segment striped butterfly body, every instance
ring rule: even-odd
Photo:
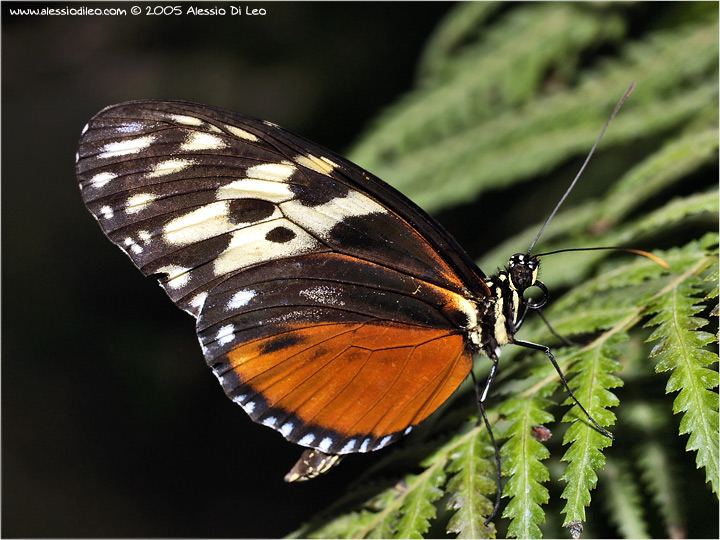
[[[484,353],[496,364],[500,345],[515,341],[514,336],[529,307],[522,295],[525,289],[537,284],[538,257],[514,255],[506,269],[488,278],[436,221],[392,187],[347,160],[276,125],[214,108],[185,102],[138,101],[105,108],[84,128],[77,157],[77,173],[84,201],[110,240],[121,248],[146,276],[154,275],[174,302],[196,318],[196,331],[206,360],[226,392],[253,420],[277,430],[290,441],[308,448],[286,480],[310,478],[328,469],[342,454],[376,451],[403,436],[434,412],[470,373],[473,353]]]

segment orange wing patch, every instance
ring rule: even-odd
[[[462,335],[447,329],[430,329],[394,323],[338,323],[286,329],[283,333],[240,345],[228,353],[229,367],[236,377],[233,388],[242,388],[242,404],[256,421],[273,424],[291,441],[337,453],[377,449],[428,417],[448,398],[469,373],[472,365],[471,354],[466,350]],[[288,427],[284,430],[278,425],[284,421]],[[225,389],[232,395],[233,387]]]

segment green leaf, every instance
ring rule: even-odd
[[[433,503],[442,497],[443,493],[442,487],[445,482],[446,475],[442,467],[432,467],[425,473],[408,482],[409,495],[406,497],[400,512],[402,516],[399,521],[394,536],[398,538],[423,538],[423,534],[429,530],[430,522],[436,515],[436,509]]]
[[[449,13],[428,40],[417,70],[419,79],[424,87],[444,83],[440,76],[450,71],[450,66],[455,60],[458,51],[466,41],[472,42],[479,28],[481,28],[486,20],[501,8],[502,2],[471,2],[465,3]]]
[[[673,183],[678,182],[700,168],[711,163],[717,158],[718,144],[718,132],[716,127],[699,132],[686,133],[678,139],[672,140],[660,150],[646,159],[639,165],[630,171],[614,185],[600,208],[599,214],[606,221],[604,227],[620,221],[650,198],[660,193]]]
[[[628,232],[633,236],[638,236],[644,233],[653,232],[666,229],[670,226],[676,228],[685,217],[707,214],[710,220],[716,221],[718,206],[717,190],[702,192],[690,196],[675,199],[663,207],[647,215],[636,222]]]
[[[339,516],[309,535],[310,538],[354,538],[359,537],[360,532],[364,532],[368,529],[368,524],[375,521],[375,514],[364,510],[360,512],[355,512]]]
[[[536,398],[523,398],[507,401],[500,412],[506,416],[506,420],[512,422],[503,435],[509,439],[503,444],[501,451],[503,458],[503,473],[510,478],[505,486],[503,496],[511,499],[503,513],[503,517],[510,518],[511,522],[508,529],[508,535],[517,538],[539,538],[543,536],[538,526],[546,520],[541,506],[549,501],[548,489],[542,484],[550,479],[547,467],[541,462],[549,457],[549,452],[544,445],[533,437],[534,427],[551,422],[554,418],[545,409],[552,403],[547,400]]]
[[[686,449],[697,451],[696,463],[699,468],[704,467],[706,471],[706,481],[711,482],[713,492],[718,493],[719,451],[718,393],[711,390],[718,386],[718,372],[707,368],[718,361],[717,354],[707,349],[707,345],[717,340],[714,335],[701,330],[709,321],[696,315],[705,309],[697,295],[701,285],[701,279],[695,275],[702,268],[710,263],[717,265],[717,255],[712,253],[711,258],[702,261],[674,280],[659,297],[652,311],[655,315],[646,325],[656,327],[648,341],[658,341],[651,356],[658,357],[656,372],[672,372],[666,387],[666,393],[679,392],[673,404],[673,413],[685,413],[680,424],[680,434],[690,434]]]
[[[431,80],[425,79],[417,91],[403,99],[378,120],[371,133],[357,144],[350,158],[386,178],[401,182],[395,172],[401,173],[404,165],[415,165],[406,158],[436,146],[439,136],[475,129],[485,119],[496,116],[509,105],[516,106],[535,96],[548,70],[560,65],[569,68],[568,57],[576,57],[583,49],[594,47],[606,40],[612,42],[622,35],[625,26],[622,17],[610,10],[589,11],[570,4],[551,6],[537,4],[521,9],[505,11],[491,27],[481,31],[481,25],[474,26],[473,37],[455,58],[448,55],[446,46],[434,53],[432,49],[426,49],[424,58],[443,57],[449,60],[442,67],[436,64],[430,68],[435,73]],[[469,33],[465,25],[471,20],[482,21],[495,7],[491,5],[484,8],[467,4],[458,6],[457,13],[448,17],[446,26],[437,31],[435,35],[453,34],[449,41],[456,43]],[[508,36],[523,35],[523,40],[507,40]],[[392,163],[393,169],[384,168]]]
[[[605,484],[605,493],[603,501],[610,519],[616,526],[624,538],[650,538],[643,515],[642,498],[639,487],[631,475],[629,463],[624,459],[618,460],[608,460],[604,470],[601,475],[602,479]]]
[[[382,126],[376,127],[376,138],[368,139],[351,153],[351,158],[391,181],[424,208],[434,210],[475,197],[484,189],[500,187],[527,177],[531,172],[545,171],[569,156],[586,153],[628,81],[636,80],[643,93],[616,120],[603,141],[605,147],[635,139],[641,130],[671,129],[688,117],[699,113],[718,94],[715,81],[681,94],[666,96],[669,69],[681,77],[672,84],[695,77],[717,64],[716,27],[708,26],[689,33],[685,27],[673,35],[664,30],[647,42],[629,48],[626,59],[619,61],[612,80],[597,73],[586,77],[584,84],[571,90],[540,97],[521,108],[509,110],[487,120],[476,114],[464,114],[455,126],[438,128],[443,132],[452,134],[432,141],[432,152],[428,152],[425,144],[397,146],[413,136],[430,136],[428,126],[408,121],[405,136],[392,129],[392,140],[384,139]],[[419,120],[438,108],[435,103],[417,102],[413,117]],[[457,103],[456,96],[446,95],[435,98],[446,106]],[[540,49],[546,43],[540,39],[527,45]],[[684,46],[671,48],[669,44],[681,41]],[[375,160],[380,156],[389,156],[383,163]],[[395,121],[391,117],[385,120],[390,125]],[[523,154],[522,161],[511,158]]]
[[[651,404],[640,402],[624,406],[621,419],[641,441],[632,452],[641,477],[659,510],[663,520],[667,538],[675,538],[685,536],[682,532],[685,527],[682,510],[683,502],[679,497],[683,490],[675,463],[676,459],[670,447],[663,438],[670,423],[659,403]]]
[[[574,521],[585,521],[585,508],[591,501],[590,492],[595,486],[597,481],[595,470],[602,469],[606,462],[602,450],[613,442],[596,429],[574,405],[561,420],[573,423],[566,433],[562,444],[571,444],[561,461],[570,462],[561,479],[566,481],[567,485],[561,497],[568,501],[563,511],[566,516],[564,525]],[[615,345],[628,337],[623,334],[617,333],[581,355],[569,371],[576,374],[569,382],[570,386],[579,402],[583,404],[589,414],[604,428],[615,424],[616,416],[607,408],[618,405],[619,401],[610,389],[622,386],[622,380],[611,373],[619,370],[621,366],[614,358],[618,354]],[[575,403],[569,399],[565,403]]]
[[[446,506],[448,510],[455,511],[446,527],[448,532],[456,533],[458,538],[495,538],[495,528],[493,524],[485,525],[485,521],[492,511],[493,503],[487,496],[495,492],[495,481],[488,476],[495,473],[493,465],[484,457],[488,454],[487,445],[477,435],[468,439],[465,443],[460,445],[452,452],[447,470],[452,473],[446,489],[450,496]]]

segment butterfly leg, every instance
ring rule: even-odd
[[[497,485],[495,506],[486,520],[485,525],[487,526],[494,517],[498,511],[502,494],[501,471],[501,459],[498,446],[495,439],[488,419],[485,411],[484,404],[497,371],[498,363],[498,356],[493,354],[491,357],[493,363],[482,393],[481,395],[478,383],[473,372],[471,371],[479,409],[494,449],[497,473],[496,477]]]
[[[544,315],[540,309],[538,309],[537,312],[538,315],[553,335],[560,340],[567,346],[577,346],[581,348],[582,344],[572,341],[566,338],[557,332],[552,326]]]
[[[513,343],[520,346],[535,350],[542,351],[547,355],[558,374],[567,392],[577,405],[596,428],[604,435],[614,440],[614,436],[604,428],[598,424],[595,420],[586,410],[573,393],[568,384],[563,373],[549,347],[542,345],[520,340],[514,340]]]

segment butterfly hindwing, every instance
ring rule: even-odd
[[[88,124],[81,139],[77,169],[84,201],[110,239],[125,251],[145,275],[156,275],[173,301],[198,319],[197,331],[205,356],[229,395],[256,421],[272,426],[290,440],[331,454],[380,448],[429,415],[448,397],[470,371],[470,356],[461,329],[477,322],[477,307],[467,302],[468,288],[485,289],[481,273],[440,226],[399,193],[350,162],[275,125],[208,107],[180,102],[130,102],[103,110]]]
[[[457,325],[462,314],[447,302],[449,294],[436,286],[419,283],[391,269],[338,254],[311,254],[255,267],[231,277],[209,295],[198,321],[198,332],[208,363],[221,381],[227,394],[257,421],[280,430],[287,439],[331,453],[372,450],[400,436],[410,426],[417,425],[447,399],[469,372],[471,359]]]

